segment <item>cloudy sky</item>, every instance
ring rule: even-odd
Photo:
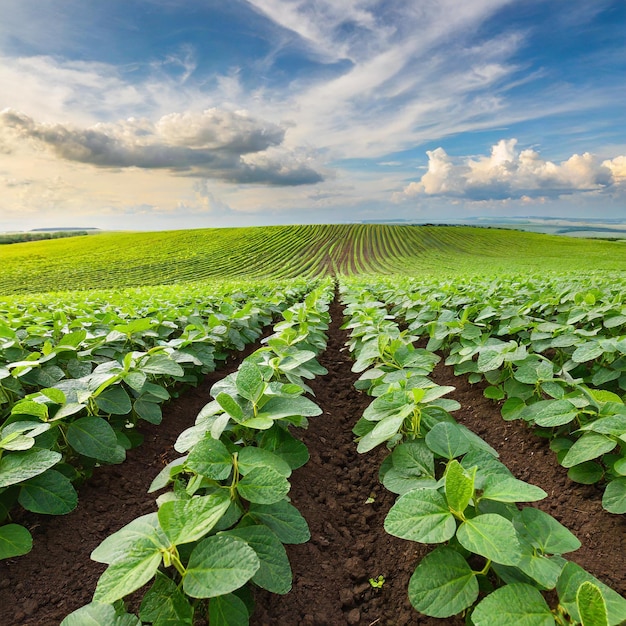
[[[433,221],[478,216],[626,217],[626,1],[618,0],[156,0],[1,0],[0,41],[0,231],[67,226],[113,229],[161,229],[287,223],[323,223],[395,218]]]

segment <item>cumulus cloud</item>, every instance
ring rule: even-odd
[[[324,178],[313,166],[310,158],[307,162],[287,150],[275,150],[283,142],[285,131],[281,126],[252,117],[245,112],[236,112],[212,108],[199,113],[174,113],[161,117],[155,124],[149,120],[132,118],[118,123],[101,123],[88,128],[78,128],[63,124],[45,124],[15,110],[7,109],[0,112],[0,141],[8,145],[28,141],[51,151],[61,159],[104,168],[123,168],[162,169],[188,176],[213,178],[238,183],[257,183],[281,185],[296,185],[320,182]]]
[[[626,182],[626,157],[619,156],[611,160],[601,161],[591,153],[576,154],[558,164],[544,159],[533,149],[517,150],[517,139],[502,139],[493,146],[489,156],[453,158],[441,147],[427,153],[429,159],[427,171],[418,181],[412,182],[400,193],[393,194],[396,201],[419,195],[466,198],[472,200],[515,199],[541,197],[555,197],[582,192],[602,192]]]

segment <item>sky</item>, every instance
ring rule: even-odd
[[[620,0],[155,0],[0,0],[0,231],[64,227],[141,230],[307,223],[332,223],[395,219],[436,223],[483,216],[491,218],[525,216],[613,219],[626,217],[626,1]]]

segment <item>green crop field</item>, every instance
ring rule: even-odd
[[[259,279],[369,274],[442,275],[514,272],[532,273],[550,271],[620,271],[626,269],[626,248],[623,242],[584,240],[509,230],[442,226],[358,225],[301,225],[293,226],[188,230],[159,232],[109,233],[64,239],[13,244],[0,247],[0,295],[101,288],[118,288],[195,281],[213,278]]]

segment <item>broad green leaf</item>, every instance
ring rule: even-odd
[[[125,450],[118,443],[114,430],[107,421],[100,417],[87,416],[77,420],[68,427],[66,434],[67,441],[76,452],[85,456],[111,463],[121,463],[125,458]]]
[[[163,503],[158,510],[158,517],[161,528],[172,544],[176,545],[188,543],[199,540],[204,536],[214,527],[230,506],[230,499],[228,490],[221,490],[210,495],[195,497],[189,500],[174,500]]]
[[[436,489],[442,486],[442,481],[431,478],[417,476],[405,473],[392,467],[384,473],[382,482],[386,489],[394,493],[401,495],[414,489]]]
[[[119,559],[123,559],[135,543],[144,543],[151,540],[157,548],[167,549],[171,545],[159,525],[157,512],[138,517],[116,532],[104,539],[96,549],[90,555],[91,559],[101,563],[110,564]]]
[[[488,595],[477,605],[472,614],[472,623],[476,626],[554,626],[555,622],[549,607],[538,589],[527,584],[521,583],[513,583],[500,588]]]
[[[269,591],[279,594],[285,594],[290,591],[292,584],[292,572],[284,546],[278,538],[268,527],[261,525],[254,525],[231,530],[222,534],[240,538],[248,544],[255,551],[260,562],[260,567],[252,578],[252,582]]]
[[[385,518],[384,527],[389,534],[405,539],[425,543],[442,543],[454,536],[456,529],[455,519],[450,511],[443,495],[437,491],[428,489],[417,489],[408,492],[398,498]]]
[[[209,602],[209,621],[212,626],[248,626],[249,622],[249,612],[244,602],[236,595],[230,593],[211,598]]]
[[[519,531],[535,546],[540,549],[543,553],[560,555],[577,550],[581,545],[580,541],[569,530],[550,515],[538,509],[531,507],[525,507],[514,522]]]
[[[22,484],[19,496],[19,502],[25,509],[37,513],[56,515],[62,515],[70,512],[77,506],[78,500],[77,494],[69,479],[59,472],[51,469],[29,480]]]
[[[596,359],[601,356],[604,352],[603,348],[598,341],[589,341],[577,347],[572,356],[572,360],[577,363],[582,363]]]
[[[209,537],[203,540],[196,546],[191,554],[185,576],[183,580],[183,588],[186,594],[195,598],[211,598],[229,593],[241,587],[255,575],[261,565],[256,552],[242,540],[229,536],[220,535]]]
[[[100,410],[107,414],[116,415],[125,415],[131,412],[132,408],[132,404],[129,395],[122,386],[117,385],[108,388],[102,393],[95,397],[95,402]]]
[[[584,581],[578,589],[576,596],[576,601],[581,620],[582,626],[609,626],[606,604],[599,588],[589,581]]]
[[[227,478],[231,473],[233,466],[233,458],[231,454],[224,444],[219,440],[214,439],[210,436],[206,436],[193,446],[188,456],[185,464],[187,468],[196,473],[214,480],[222,480]]]
[[[434,453],[451,460],[468,452],[471,446],[469,441],[462,430],[455,422],[439,422],[428,432],[425,438],[426,444]]]
[[[604,509],[611,513],[618,514],[626,514],[626,477],[620,477],[609,482],[605,489],[602,500],[602,504]]]
[[[561,462],[564,467],[568,468],[596,458],[614,449],[618,443],[605,435],[589,432],[583,435],[575,442]]]
[[[258,366],[249,360],[244,360],[237,371],[236,382],[237,391],[241,396],[254,403],[256,403],[262,395],[265,388],[265,383],[262,376],[261,371]]]
[[[217,395],[216,400],[218,403],[235,421],[240,422],[245,419],[244,413],[242,408],[233,397],[224,392],[222,392]]]
[[[495,476],[484,483],[481,499],[488,499],[503,502],[531,502],[543,499],[547,496],[547,492],[536,486],[512,477]]]
[[[61,460],[62,456],[59,452],[37,448],[31,448],[30,450],[21,452],[12,452],[3,456],[0,460],[0,488],[23,482],[43,473]]]
[[[302,467],[309,459],[309,454],[307,446],[301,441],[297,439],[287,430],[275,424],[272,429],[263,433],[260,439],[259,445],[265,449],[276,453],[288,463],[292,470]]]
[[[478,372],[485,372],[498,369],[504,363],[504,352],[493,350],[482,350],[479,355],[478,360]]]
[[[567,475],[569,479],[582,484],[593,484],[598,482],[604,477],[604,469],[599,463],[592,461],[588,461],[569,468]]]
[[[168,375],[175,377],[184,375],[184,371],[182,367],[168,355],[164,354],[154,354],[149,356],[146,360],[141,363],[141,369],[144,373]]]
[[[289,465],[283,458],[267,449],[261,448],[254,446],[245,446],[238,452],[238,468],[241,474],[247,474],[252,468],[264,466],[272,468],[284,477],[289,477],[292,473]]]
[[[447,465],[445,476],[445,493],[449,508],[459,514],[463,513],[470,502],[474,493],[474,480],[476,473],[476,467],[470,472],[466,471],[455,458]]]
[[[142,626],[140,620],[135,616],[128,614],[119,614],[113,605],[96,602],[93,602],[80,608],[64,618],[60,626]]]
[[[523,409],[521,416],[524,420],[535,422],[537,425],[545,427],[554,427],[566,424],[572,422],[576,417],[578,413],[578,409],[573,404],[567,400],[543,400],[529,405]]]
[[[288,480],[270,467],[256,467],[251,470],[241,479],[237,485],[237,490],[240,496],[250,502],[261,504],[272,504],[280,501],[289,491],[290,485]]]
[[[29,553],[32,548],[32,537],[29,531],[23,526],[15,524],[0,525],[0,560],[11,558]]]
[[[273,420],[285,418],[293,416],[300,416],[311,417],[320,415],[322,411],[320,407],[308,398],[299,396],[290,396],[284,397],[278,396],[270,398],[263,406],[261,411],[259,412],[258,417],[265,417]]]
[[[192,626],[194,610],[185,596],[180,590],[174,581],[160,572],[157,572],[155,581],[152,586],[146,593],[142,601],[139,614],[142,621],[148,622],[156,626]]]
[[[166,487],[171,481],[174,475],[183,471],[182,465],[187,461],[187,455],[173,460],[165,466],[153,480],[148,490],[148,493],[152,493]]]
[[[127,552],[112,562],[103,573],[98,581],[93,597],[95,602],[112,603],[140,588],[154,577],[162,560],[161,548],[153,537],[145,536],[132,543]]]
[[[501,564],[506,565],[516,565],[521,558],[522,550],[512,522],[497,514],[481,514],[462,523],[458,529],[456,536],[460,544],[469,551]]]
[[[148,401],[139,397],[133,404],[133,408],[138,417],[152,424],[160,424],[162,420],[162,411],[160,405],[155,402]]]
[[[440,546],[423,558],[420,562],[410,580],[408,588],[409,600],[416,610],[428,616],[441,618],[450,617],[459,613],[473,604],[478,596],[479,587],[476,577],[467,562],[457,551],[445,546]]]
[[[575,620],[581,620],[576,601],[578,590],[585,581],[589,581],[599,588],[606,604],[609,626],[618,626],[626,620],[626,599],[597,579],[573,562],[567,562],[556,585],[560,603]]]
[[[527,575],[542,587],[546,589],[554,589],[563,567],[562,563],[557,562],[554,558],[535,554],[529,545],[529,550],[523,554],[519,562],[517,563],[516,568],[520,570]]]
[[[269,527],[284,544],[299,544],[304,543],[310,539],[310,533],[307,522],[296,508],[285,500],[282,500],[273,504],[259,504],[251,503],[249,509],[248,514],[256,521]]]
[[[394,448],[391,458],[395,469],[412,476],[424,476],[434,478],[435,474],[433,453],[423,441],[403,442]]]
[[[358,453],[366,453],[385,441],[389,440],[397,434],[405,418],[413,410],[407,410],[406,414],[402,413],[385,418],[378,422],[372,430],[360,439],[357,448]],[[409,405],[407,409],[412,409]]]

